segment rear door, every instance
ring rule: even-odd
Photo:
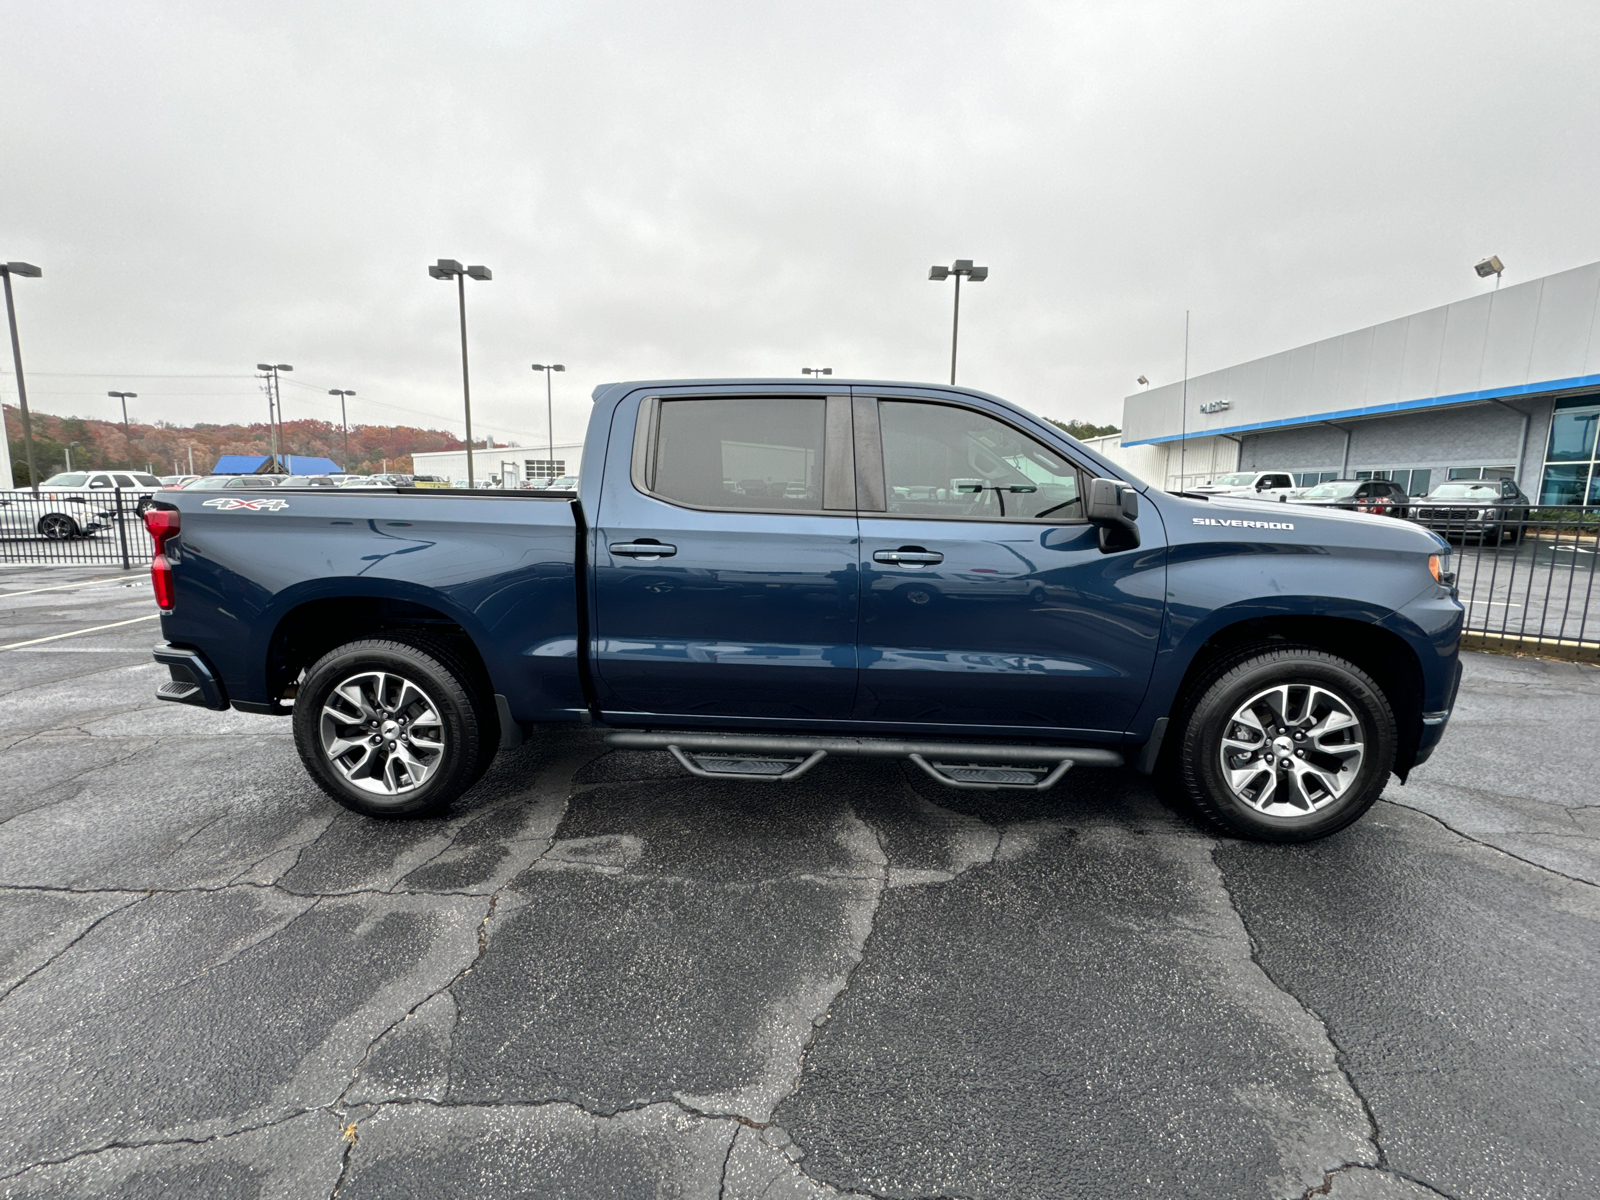
[[[1102,552],[1100,530],[1085,521],[1082,500],[1089,471],[996,412],[967,404],[897,397],[855,398],[862,554],[861,681],[855,716],[861,721],[1120,733],[1136,712],[1151,675],[1165,606],[1165,538],[1159,517],[1149,511],[1140,522],[1140,548]]]
[[[619,404],[599,502],[595,547],[596,662],[602,707],[610,712],[835,722],[849,718],[855,696],[858,599],[858,554],[849,399],[817,392],[784,395],[668,395]]]

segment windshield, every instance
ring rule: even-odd
[[[1443,483],[1429,492],[1429,498],[1444,499],[1470,499],[1479,500],[1499,498],[1499,486],[1494,483],[1464,482]]]
[[[1359,481],[1332,481],[1315,486],[1305,493],[1304,499],[1313,500],[1336,499],[1352,495],[1359,486]]]
[[[48,487],[71,488],[85,487],[89,478],[87,473],[59,473],[45,480],[42,486]]]
[[[1256,477],[1254,473],[1232,473],[1215,478],[1215,485],[1234,487],[1247,486],[1253,483]]]

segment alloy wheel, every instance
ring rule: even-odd
[[[446,734],[438,706],[420,685],[391,671],[366,671],[350,676],[331,689],[323,705],[320,720],[320,741],[326,758],[351,786],[376,795],[394,797],[416,791],[434,775],[444,759]]]
[[[1236,798],[1258,812],[1271,817],[1297,817],[1315,813],[1343,796],[1357,780],[1366,751],[1362,725],[1351,703],[1329,688],[1307,684],[1280,684],[1257,693],[1241,704],[1229,719],[1219,751],[1225,781]]]
[[[41,518],[38,524],[38,532],[49,540],[66,540],[77,534],[77,525],[71,518],[63,514],[51,513]]]

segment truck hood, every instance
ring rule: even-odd
[[[1205,500],[1167,493],[1158,497],[1164,518],[1170,523],[1176,519],[1177,525],[1212,528],[1210,521],[1220,522],[1249,538],[1259,529],[1263,538],[1313,544],[1336,543],[1429,554],[1449,545],[1440,536],[1418,525],[1390,517],[1328,507],[1220,496]]]

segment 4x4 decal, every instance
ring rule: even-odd
[[[230,511],[239,510],[258,511],[262,510],[275,511],[289,507],[288,500],[276,498],[249,499],[237,497],[220,497],[205,501],[203,506],[216,508],[220,511]]]

